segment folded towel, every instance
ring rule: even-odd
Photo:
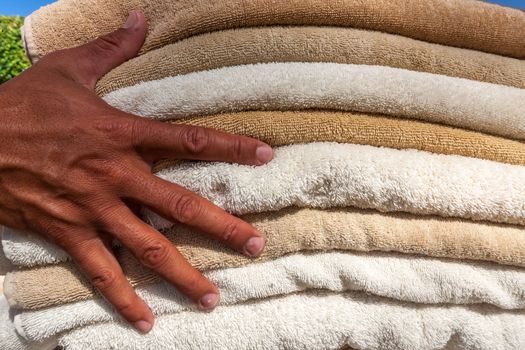
[[[492,261],[510,265],[525,266],[525,229],[516,227],[472,222],[464,220],[412,215],[403,213],[387,214],[371,211],[348,208],[332,210],[298,209],[290,208],[278,212],[250,215],[242,217],[267,236],[267,246],[260,258],[253,260],[178,224],[165,234],[195,267],[204,271],[229,267],[237,267],[257,261],[262,262],[300,251],[341,250],[398,252],[452,258]],[[93,298],[95,294],[92,287],[72,265],[64,264],[14,272],[8,275],[5,285],[5,291],[11,305],[20,308],[35,309]],[[130,282],[136,286],[151,284],[159,281],[159,277],[141,265],[126,249],[116,253]]]
[[[293,255],[257,264],[251,264],[243,267],[211,271],[205,275],[221,289],[221,305],[230,305],[251,300],[289,294],[307,290],[327,290],[335,292],[360,291],[397,300],[425,304],[491,304],[504,309],[525,309],[525,269],[521,268],[499,266],[491,263],[471,263],[410,256],[401,254],[333,252],[310,255]],[[24,312],[15,316],[15,324],[20,335],[32,341],[41,341],[65,331],[95,323],[121,320],[102,299],[98,299],[57,306],[35,311]],[[137,288],[137,292],[151,308],[155,315],[171,314],[193,309],[192,305],[171,286],[165,282]]]
[[[525,225],[525,167],[510,165],[460,156],[441,155],[412,150],[399,150],[351,144],[321,143],[312,143],[279,147],[275,151],[274,160],[267,165],[259,167],[209,162],[188,162],[176,164],[156,173],[159,177],[193,190],[231,213],[240,214],[278,210],[290,206],[323,208],[350,206],[375,209],[385,212],[401,211],[424,215],[439,215],[445,217],[459,217],[478,220]],[[170,223],[148,210],[147,219],[157,227],[166,227]]]
[[[0,348],[4,350],[51,350],[55,348],[58,340],[53,337],[42,342],[28,342],[18,334],[14,325],[7,301],[3,295],[0,295]]]
[[[522,114],[525,109],[525,90],[511,87],[445,76],[387,67],[328,63],[270,63],[264,64],[236,66],[172,77],[147,82],[113,91],[104,97],[107,102],[117,108],[134,114],[162,119],[172,119],[196,115],[253,110],[287,110],[326,109],[384,114],[441,123],[519,139],[525,139],[525,119]]]
[[[124,22],[129,11],[138,8],[143,8],[149,23],[149,32],[142,53],[194,35],[232,28],[277,25],[322,25],[361,28],[396,34],[445,45],[469,48],[519,58],[525,58],[525,12],[473,0],[374,0],[360,1],[346,0],[340,1],[328,0],[224,0],[220,1],[192,0],[171,1],[167,0],[61,0],[33,13],[24,25],[24,36],[29,55],[34,60],[49,52],[82,44],[117,28]]]
[[[220,307],[211,313],[194,312],[190,311],[159,317],[151,333],[142,336],[125,324],[112,323],[89,326],[71,332],[63,336],[59,343],[68,350],[101,349],[242,349],[337,349],[346,344],[358,349],[390,349],[427,350],[442,349],[448,346],[454,349],[503,350],[522,349],[525,342],[525,312],[502,311],[487,305],[471,306],[433,306],[404,303],[358,293],[336,295],[313,292],[231,306]]]
[[[410,148],[445,154],[455,154],[525,165],[525,143],[439,125],[410,120],[352,113],[326,112],[310,112],[246,112],[189,118],[177,121],[177,123],[207,127],[235,134],[240,134],[257,138],[274,146],[322,141],[346,142],[396,148]],[[2,235],[3,250],[8,259],[14,264],[20,266],[31,266],[57,263],[68,260],[67,254],[54,245],[34,236],[7,230]],[[160,162],[155,168],[159,169],[166,166],[169,162]]]
[[[303,143],[326,142],[351,143],[399,149],[416,149],[433,153],[461,155],[519,165],[525,165],[525,142],[491,136],[486,134],[425,122],[374,115],[346,112],[305,111],[307,112],[253,111],[200,117],[193,117],[172,121],[175,123],[206,127],[234,134],[245,135],[259,139],[273,146],[279,146]]]
[[[499,84],[525,88],[525,61],[474,51],[433,44],[396,35],[350,28],[326,27],[261,27],[214,32],[193,37],[155,50],[133,59],[116,68],[99,81],[97,85],[97,93],[103,95],[120,88],[130,86],[142,82],[199,71],[237,65],[270,62],[325,62],[378,65],[439,74]]]
[[[24,232],[20,232],[4,227],[0,227],[2,250],[2,254],[9,264],[13,264],[17,266],[30,266],[50,264],[55,264],[64,261],[69,260],[69,255],[54,244],[47,241],[35,235],[31,235]],[[6,270],[10,272],[13,268]],[[5,264],[2,264],[0,259],[0,266]]]

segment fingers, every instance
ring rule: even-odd
[[[113,255],[107,248],[101,239],[95,238],[73,243],[69,243],[64,247],[69,254],[91,281],[94,286],[107,301],[112,304],[119,313],[139,331],[143,333],[149,332],[152,328],[154,321],[154,316],[149,308],[142,299],[140,299],[124,275],[122,269]]]
[[[137,55],[144,42],[147,31],[147,22],[143,12],[136,10],[130,12],[129,17],[121,28],[113,32],[98,38],[90,43],[74,48],[65,50],[49,55],[52,60],[56,58],[60,59],[60,64],[71,77],[78,82],[94,90],[96,82],[109,71]],[[44,57],[41,62],[50,61],[49,57]]]
[[[105,217],[103,223],[107,230],[117,237],[122,244],[131,251],[136,258],[144,265],[154,271],[163,278],[192,300],[202,309],[206,310],[214,308],[219,302],[219,290],[197,270],[191,266],[178,250],[161,234],[137,218],[126,206],[122,205],[113,209],[110,217]]]
[[[252,138],[224,133],[212,129],[181,125],[169,124],[157,121],[134,118],[131,136],[133,146],[139,151],[146,161],[152,163],[162,158],[188,159],[210,161],[219,161],[251,165],[261,165],[270,161],[273,157],[273,152],[270,146],[262,142]]]
[[[260,255],[265,245],[265,237],[252,226],[238,218],[231,215],[207,200],[175,184],[170,183],[148,173],[140,171],[134,174],[135,179],[131,179],[126,182],[126,195],[150,208],[168,220],[181,223],[199,230],[237,250],[251,257],[256,257]]]

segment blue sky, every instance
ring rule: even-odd
[[[25,16],[42,6],[53,2],[53,0],[0,0],[0,15],[21,15]],[[525,0],[488,0],[491,2],[497,3],[509,6],[513,6],[518,8],[525,9]]]

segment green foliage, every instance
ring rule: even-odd
[[[3,83],[19,74],[30,65],[30,63],[25,55],[23,45],[21,38],[20,28],[23,23],[23,17],[0,16],[0,84]]]

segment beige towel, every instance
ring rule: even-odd
[[[284,112],[276,111],[251,111],[190,118],[171,121],[177,124],[184,124],[210,128],[234,134],[238,134],[256,138],[273,146],[278,146],[316,142],[328,142],[351,143],[399,149],[416,149],[436,153],[472,157],[525,166],[525,142],[517,141],[452,127],[406,119],[393,118],[379,115],[346,112],[307,111],[303,112],[293,111]],[[158,163],[155,172],[174,164],[175,162],[167,160]]]
[[[268,240],[267,247],[260,258],[252,260],[196,233],[178,226],[167,233],[168,237],[197,269],[204,270],[241,266],[256,261],[263,261],[299,251],[341,250],[368,251],[390,251],[439,257],[488,261],[515,266],[525,266],[525,229],[520,227],[480,223],[464,220],[402,214],[384,214],[374,211],[351,209],[323,210],[290,208],[279,212],[244,216],[245,220],[254,225],[266,235]],[[61,264],[10,273],[6,277],[4,291],[11,306],[27,309],[34,309],[93,298],[95,294],[88,281],[81,276],[72,264]],[[129,279],[135,286],[148,284],[158,281],[158,277],[142,266],[126,250],[117,255]]]
[[[326,27],[264,27],[222,31],[192,37],[147,53],[123,64],[109,73],[98,83],[97,92],[102,95],[120,88],[146,81],[223,67],[264,62],[326,62],[379,65],[438,74],[518,87],[525,88],[525,62],[515,59],[468,50],[428,43],[396,35],[350,28]]]
[[[276,0],[223,0],[219,1],[197,0],[62,0],[34,12],[24,26],[24,35],[30,58],[36,59],[49,52],[82,44],[119,27],[125,20],[130,9],[143,8],[149,21],[149,32],[142,53],[197,34],[233,28],[276,25],[321,25],[349,27],[373,30],[395,34],[435,43],[483,51],[518,58],[525,58],[525,12],[473,0]]]

